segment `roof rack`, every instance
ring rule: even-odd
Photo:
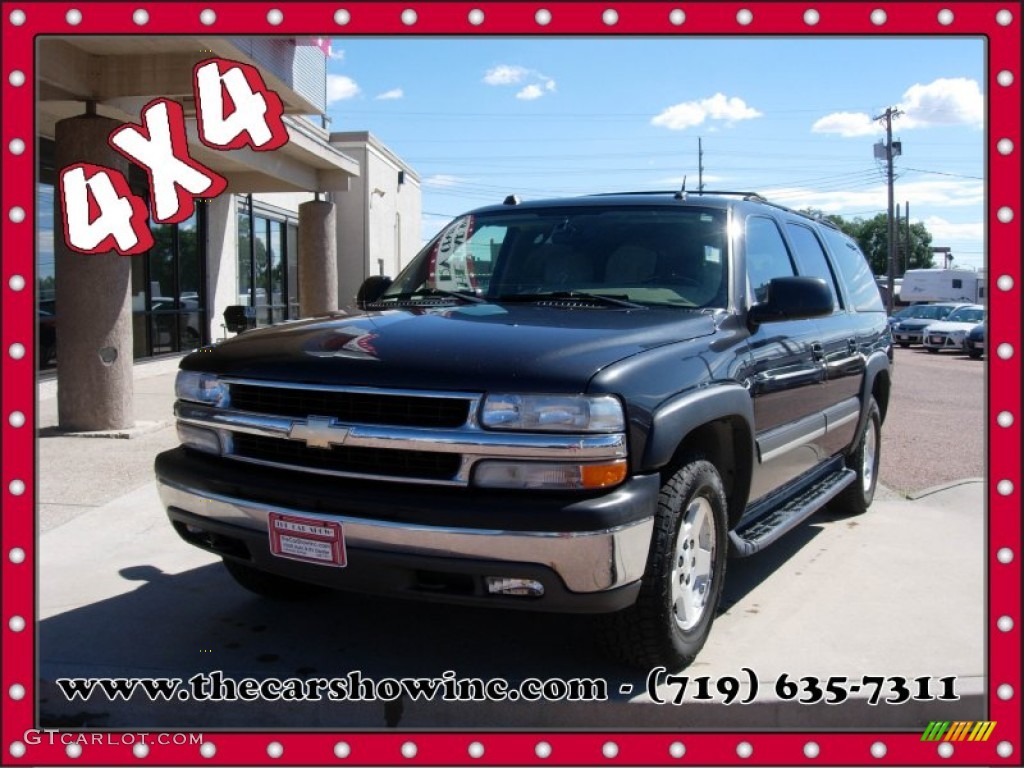
[[[692,195],[707,195],[736,196],[751,200],[756,200],[762,202],[768,202],[766,198],[756,192],[748,191],[704,190],[686,190],[681,193],[687,196]],[[661,194],[672,195],[679,195],[681,190],[649,190],[647,191],[637,191],[615,192],[595,193],[589,196],[620,196],[643,195]]]

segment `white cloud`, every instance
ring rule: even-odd
[[[762,116],[760,112],[749,106],[739,97],[727,97],[721,93],[716,93],[714,96],[697,101],[684,102],[667,108],[650,120],[653,125],[666,127],[672,130],[683,130],[703,124],[708,120],[723,121],[730,124],[737,121],[751,119]]]
[[[887,188],[882,180],[877,185],[866,189],[821,191],[806,187],[769,188],[760,190],[768,199],[796,209],[811,207],[830,213],[840,213],[847,211],[887,210]],[[980,206],[983,202],[984,184],[979,181],[940,180],[936,181],[897,182],[895,188],[896,202],[912,201],[912,219],[914,210],[924,206],[958,208],[970,206]]]
[[[451,187],[461,185],[469,180],[461,177],[444,174],[436,174],[425,178],[422,182],[424,186],[441,187]]]
[[[345,100],[353,98],[360,93],[360,89],[356,82],[347,76],[339,75],[327,75],[327,102],[332,103],[336,101]]]
[[[812,126],[812,133],[838,134],[845,138],[868,136],[883,133],[882,126],[865,113],[845,112],[836,112],[819,119]]]
[[[924,223],[929,232],[933,235],[935,241],[966,240],[975,240],[981,242],[984,237],[984,222],[953,223],[941,217],[934,216],[925,217]]]
[[[545,84],[545,89],[553,93],[556,89],[556,82],[552,79],[548,79]]]
[[[904,94],[900,108],[907,114],[899,119],[899,126],[908,128],[929,127],[943,125],[966,125],[980,129],[984,122],[984,98],[976,81],[965,78],[943,78],[926,85],[916,84],[910,87]]]
[[[375,97],[376,100],[396,100],[404,98],[404,91],[400,88],[395,88],[382,93]]]
[[[336,61],[343,61],[345,57],[344,51],[339,49],[340,50],[335,50],[331,45],[328,51],[328,55],[329,59]]]
[[[540,98],[545,94],[543,90],[538,84],[530,84],[525,87],[516,94],[516,99],[527,100],[534,100]]]
[[[499,65],[487,71],[482,81],[490,85],[507,85],[519,83],[530,74],[530,71],[523,67],[514,65]]]

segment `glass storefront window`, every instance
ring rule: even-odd
[[[238,212],[238,304],[255,307],[257,325],[268,325],[299,317],[297,249],[297,227],[293,220],[266,215],[261,212],[252,214],[250,227],[249,200],[241,203]]]
[[[296,319],[300,317],[298,269],[297,226],[290,223],[287,227],[286,258],[287,264],[287,281],[288,319]]]

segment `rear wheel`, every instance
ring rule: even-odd
[[[930,353],[938,353],[940,349],[933,347],[926,347],[927,351]]]
[[[846,461],[847,467],[856,471],[856,480],[837,496],[832,505],[833,510],[846,514],[863,514],[872,503],[877,485],[881,442],[881,416],[876,400],[872,397],[869,402],[867,417],[856,447],[848,456]]]
[[[715,466],[706,460],[694,458],[681,466],[662,486],[649,557],[637,602],[630,608],[607,617],[604,638],[610,652],[627,663],[648,667],[659,664],[677,670],[691,663],[707,640],[721,598],[727,556],[727,502],[719,474]]]
[[[969,357],[975,359],[980,359],[983,355],[983,351],[978,349],[969,349],[968,352]]]
[[[227,571],[238,584],[249,591],[266,598],[281,601],[300,601],[324,592],[326,588],[258,570],[250,566],[230,558],[222,558]]]

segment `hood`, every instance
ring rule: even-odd
[[[900,321],[894,326],[896,330],[904,329],[905,330],[919,330],[942,321],[939,321],[934,319],[914,318],[908,318]]]
[[[933,332],[971,331],[978,323],[974,322],[940,321],[930,323],[927,327],[928,331]]]
[[[712,316],[679,309],[554,308],[531,305],[472,305],[390,310],[357,316],[303,321],[245,333],[220,344],[197,351],[183,359],[180,368],[248,378],[324,384],[463,391],[506,390],[562,392],[585,391],[591,378],[605,367],[650,348],[685,341],[716,332]]]

